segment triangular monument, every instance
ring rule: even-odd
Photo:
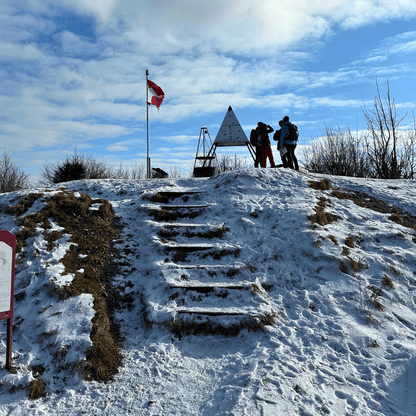
[[[228,146],[244,146],[250,143],[246,135],[233,111],[230,105],[221,126],[214,141],[217,147]]]

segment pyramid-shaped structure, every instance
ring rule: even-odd
[[[242,146],[247,145],[249,141],[239,122],[234,113],[230,105],[227,112],[227,113],[214,141],[214,143],[217,147],[226,146]]]

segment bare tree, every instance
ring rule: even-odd
[[[5,150],[0,161],[0,192],[10,192],[19,190],[24,189],[29,187],[29,178],[27,174],[20,170],[20,168],[15,165]]]
[[[368,176],[368,163],[364,148],[362,135],[358,132],[352,132],[349,126],[344,130],[339,126],[333,126],[325,124],[321,138],[313,140],[309,146],[303,148],[304,167],[311,172],[322,173],[344,176],[364,177]]]
[[[405,160],[401,160],[401,152],[398,144],[402,144],[401,135],[399,128],[407,114],[400,118],[397,114],[395,102],[390,93],[389,83],[387,80],[387,95],[383,102],[381,95],[377,80],[376,79],[377,91],[377,95],[374,101],[374,107],[371,111],[365,107],[362,108],[366,121],[368,133],[365,138],[365,142],[367,150],[367,155],[374,177],[382,179],[396,179],[401,178]]]
[[[416,120],[413,112],[413,129],[406,131],[402,143],[401,161],[402,169],[401,173],[403,179],[414,179],[416,175]]]
[[[133,166],[131,168],[130,175],[131,179],[142,179],[146,178],[146,168],[145,164],[137,164],[137,162],[135,162]]]
[[[221,153],[216,155],[218,163],[219,171],[222,173],[239,169],[245,169],[249,167],[249,162],[248,164],[247,158],[241,158],[236,154]]]

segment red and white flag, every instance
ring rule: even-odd
[[[148,105],[155,105],[159,111],[160,106],[162,103],[164,99],[165,95],[162,89],[157,85],[153,82],[147,79],[149,95],[148,98]]]

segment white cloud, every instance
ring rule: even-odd
[[[0,42],[0,56],[4,59],[11,58],[15,58],[25,60],[35,60],[39,59],[43,57],[43,53],[33,44],[23,45],[12,43]]]

